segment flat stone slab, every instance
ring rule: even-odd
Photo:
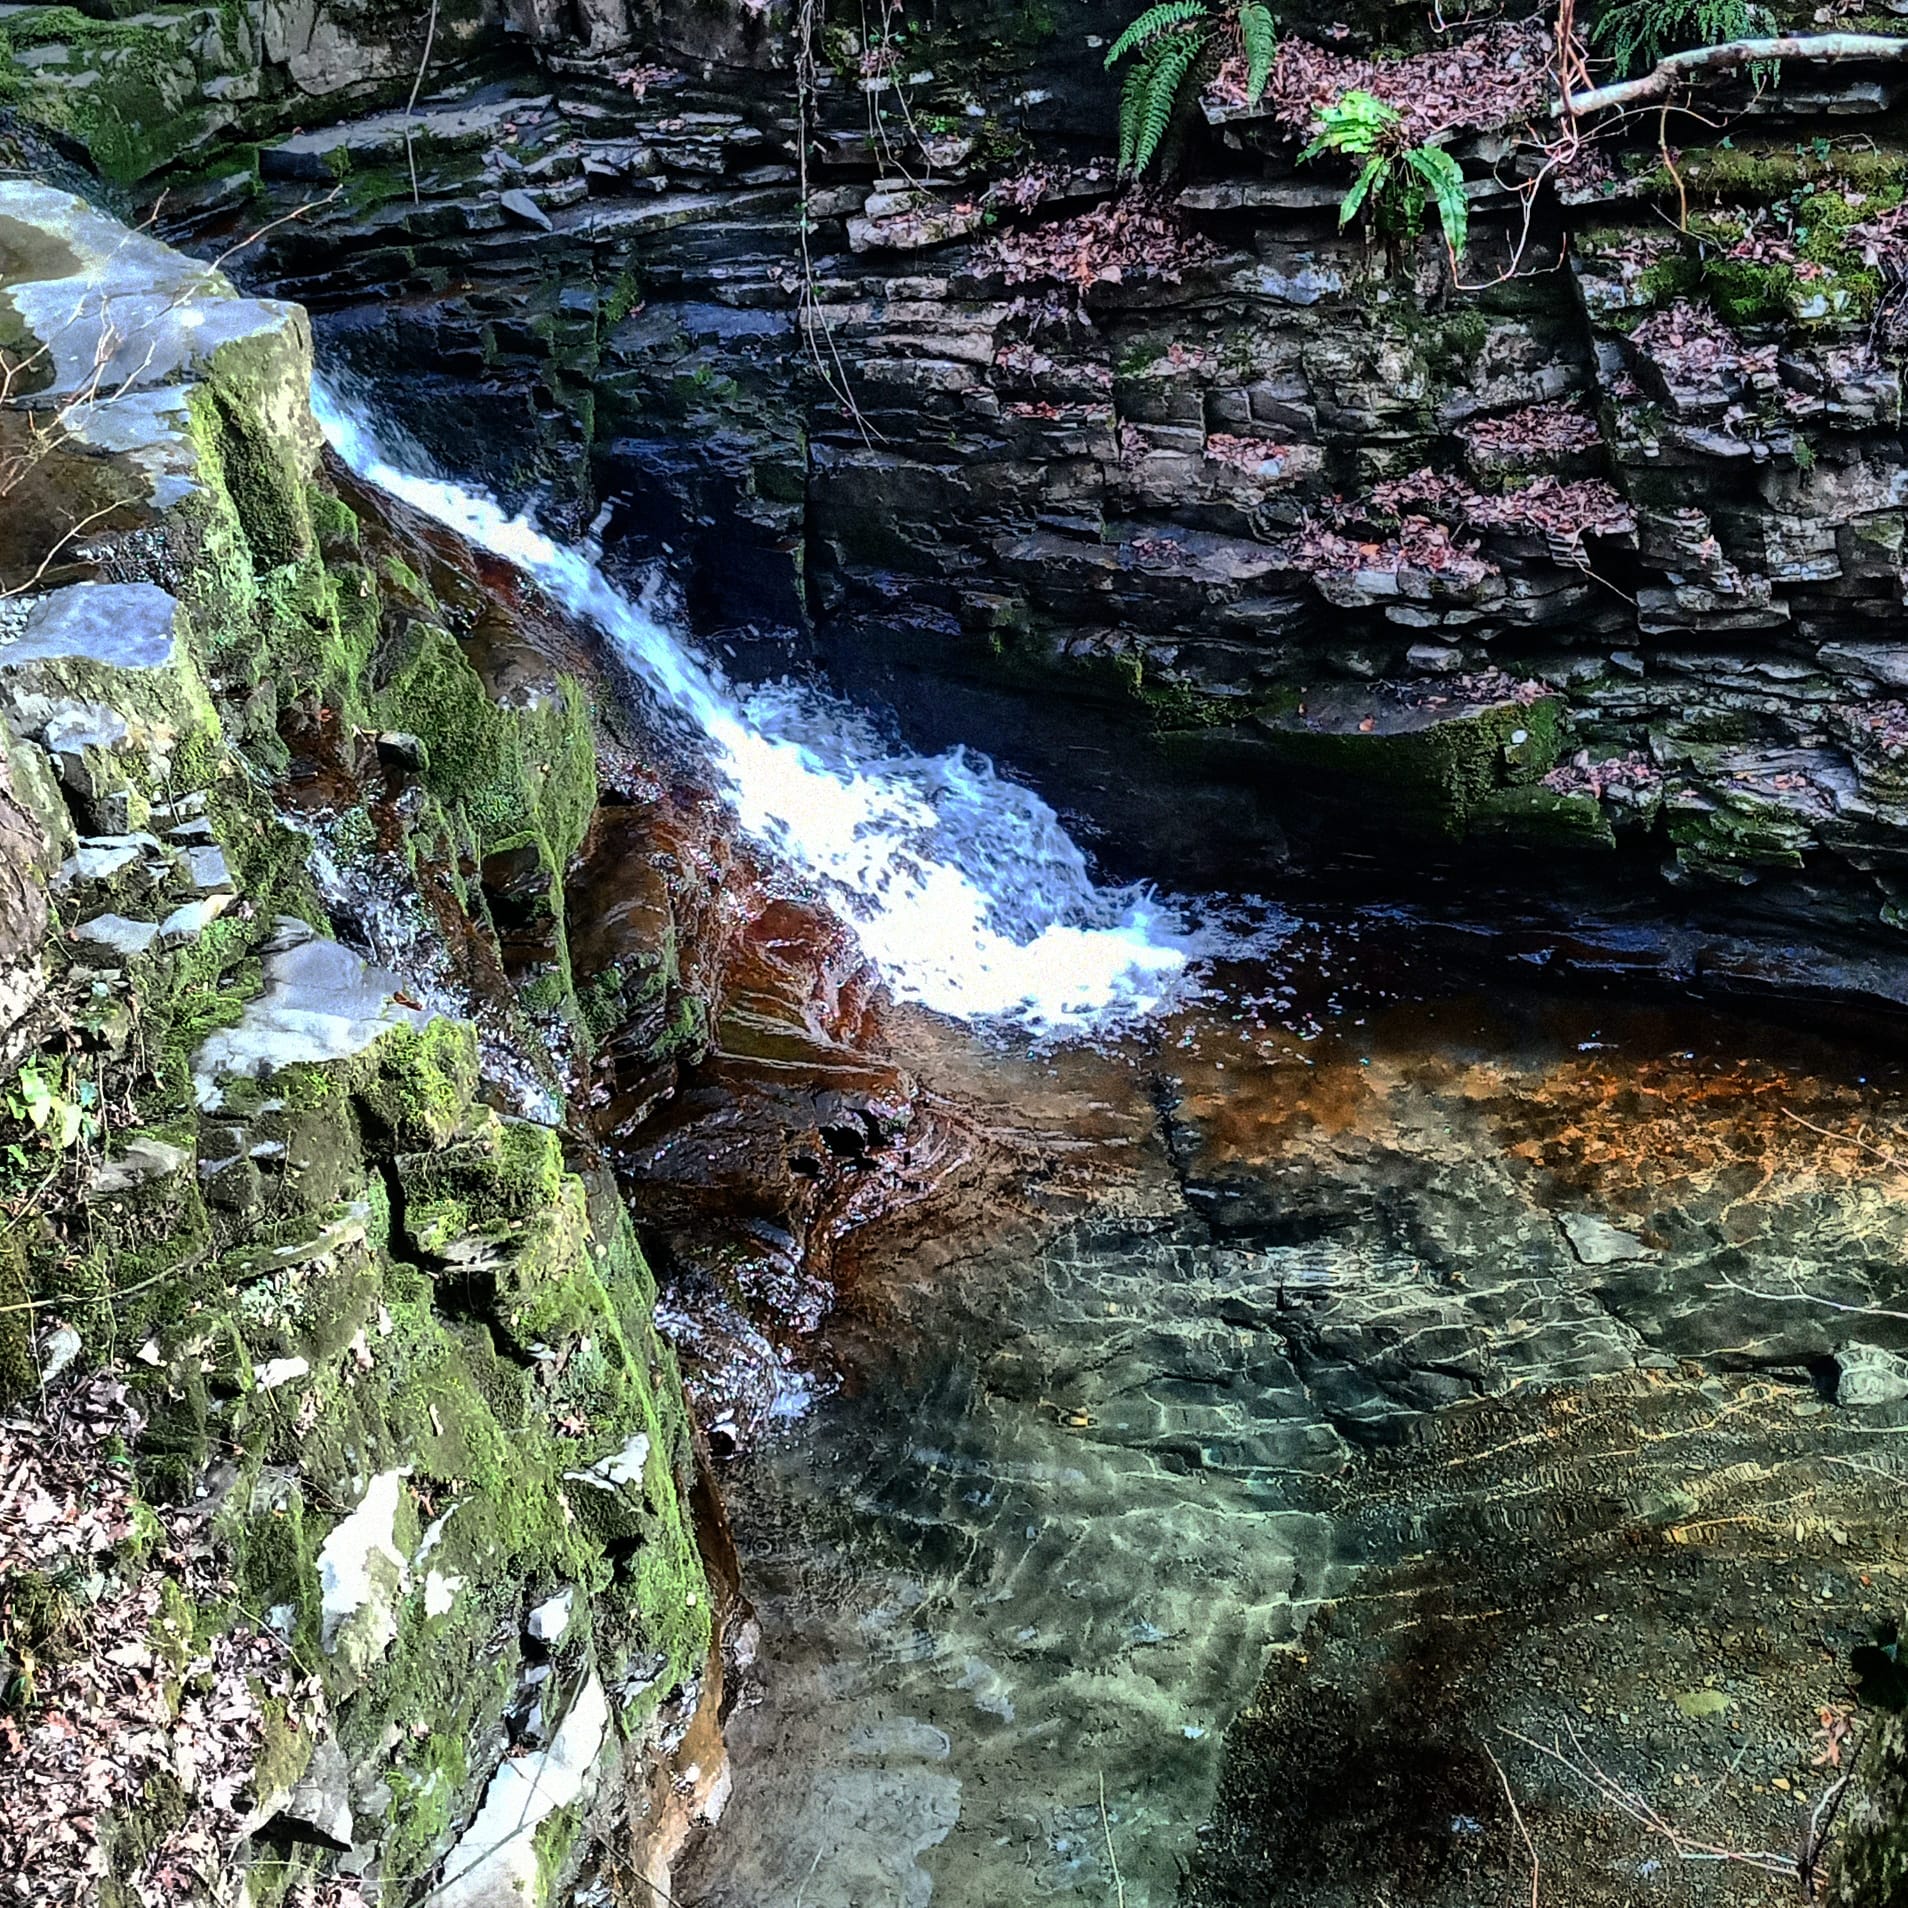
[[[1602,1266],[1652,1258],[1656,1255],[1641,1239],[1596,1215],[1567,1212],[1558,1216],[1558,1223],[1579,1262],[1587,1266]]]
[[[49,387],[30,396],[40,406],[98,393],[100,411],[116,408],[126,394],[201,376],[223,344],[279,332],[306,333],[307,321],[297,305],[241,297],[224,274],[110,218],[76,196],[29,179],[0,179],[0,240],[15,238],[20,261],[0,293],[44,347],[55,374]]]
[[[435,109],[425,108],[412,115],[393,109],[325,128],[296,134],[259,149],[259,171],[264,178],[329,181],[338,176],[332,161],[340,153],[359,163],[402,157],[408,125],[414,146],[444,149],[479,148],[505,136],[507,128],[549,108],[550,94]]]
[[[18,638],[0,650],[0,673],[47,662],[82,659],[116,669],[159,670],[173,666],[177,652],[178,601],[153,583],[80,583],[56,591],[34,603]]]
[[[444,1864],[448,1879],[436,1890],[436,1908],[539,1908],[545,1897],[534,1840],[535,1828],[559,1809],[573,1806],[584,1798],[610,1726],[607,1696],[594,1671],[580,1687],[547,1749],[502,1762],[493,1776],[479,1812]]]
[[[399,975],[374,966],[341,944],[311,936],[266,957],[264,990],[233,1027],[212,1033],[192,1061],[195,1091],[200,1108],[214,1111],[220,1103],[219,1081],[231,1078],[263,1079],[286,1065],[342,1060],[362,1052],[399,1025],[420,1028],[436,1018],[435,1011],[406,1008],[393,998],[405,985]]]
[[[88,1195],[94,1197],[109,1197],[138,1189],[156,1180],[173,1177],[183,1172],[190,1162],[190,1155],[185,1147],[150,1137],[140,1137],[129,1141],[120,1154],[94,1169],[88,1181]]]
[[[109,912],[72,929],[72,937],[76,940],[103,947],[125,959],[135,958],[148,950],[159,933],[159,923],[140,920]]]
[[[183,734],[216,732],[217,720],[186,641],[177,600],[155,584],[143,583],[79,583],[50,593],[34,601],[16,638],[0,645],[0,716],[17,736],[39,740],[61,757],[78,756],[94,746],[132,758],[167,756]]]

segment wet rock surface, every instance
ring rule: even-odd
[[[712,31],[707,8],[670,5],[627,27],[538,15],[542,66],[425,98],[407,151],[388,109],[298,133],[262,150],[271,209],[287,212],[348,165],[347,186],[251,255],[257,278],[314,306],[331,349],[402,385],[415,428],[516,497],[547,485],[639,556],[667,556],[694,616],[765,673],[799,659],[895,709],[917,743],[989,747],[1069,805],[1117,865],[1193,887],[1263,879],[1286,862],[1355,871],[1428,854],[1532,895],[1564,861],[1596,896],[1653,888],[1659,907],[1712,929],[1810,910],[1818,939],[1895,961],[1894,657],[1899,644],[1899,365],[1879,332],[1859,225],[1895,165],[1887,89],[1800,94],[1767,140],[1698,149],[1674,179],[1644,147],[1603,150],[1539,223],[1520,277],[1496,283],[1518,225],[1491,134],[1468,144],[1478,290],[1448,290],[1429,244],[1395,260],[1336,230],[1334,182],[1298,167],[1286,123],[1224,104],[1176,194],[1113,206],[1103,50],[1129,10],[1100,0],[1060,20],[986,8],[935,25],[910,74],[863,73],[843,40],[822,64],[809,181],[811,299],[796,247],[797,146],[777,8]],[[174,229],[217,245],[255,216],[215,180],[172,196]],[[1548,717],[1515,746],[1466,718],[1526,684],[1544,691]],[[1359,19],[1314,58],[1350,58],[1387,30]],[[846,368],[855,416],[811,372],[832,354]],[[1875,150],[1807,143],[1860,122]],[[978,131],[925,131],[941,110]]]

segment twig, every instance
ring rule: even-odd
[[[1109,1862],[1115,1884],[1117,1908],[1125,1908],[1125,1896],[1123,1879],[1110,1830],[1110,1821],[1107,1809],[1104,1770],[1099,1773],[1099,1805]]]
[[[1785,1117],[1822,1137],[1858,1147],[1899,1171],[1908,1171],[1908,1164],[1894,1154],[1863,1139],[1858,1135],[1838,1133],[1809,1120],[1785,1106],[1779,1109]]]
[[[1832,61],[1869,60],[1887,62],[1908,60],[1908,37],[1834,32],[1830,34],[1745,39],[1670,53],[1649,74],[1564,97],[1551,107],[1552,118],[1580,115],[1669,98],[1679,87],[1712,74],[1727,74],[1747,66],[1784,61]]]
[[[1726,1276],[1707,1290],[1729,1290],[1762,1302],[1783,1303],[1808,1303],[1841,1313],[1904,1322],[1908,1322],[1908,1313],[1875,1305],[1837,1301],[1803,1289],[1782,1293],[1757,1290]]]
[[[1631,1822],[1668,1842],[1674,1853],[1683,1861],[1710,1861],[1754,1868],[1761,1872],[1793,1879],[1800,1877],[1797,1859],[1768,1851],[1744,1850],[1696,1839],[1674,1825],[1644,1797],[1625,1788],[1589,1757],[1572,1725],[1566,1720],[1563,1725],[1572,1745],[1568,1754],[1556,1742],[1545,1744],[1507,1728],[1503,1732],[1513,1740],[1558,1763]]]
[[[1486,1742],[1484,1751],[1498,1777],[1517,1828],[1524,1843],[1530,1863],[1530,1908],[1539,1908],[1540,1865],[1536,1848],[1501,1763]]]
[[[50,547],[33,573],[21,583],[0,590],[0,600],[20,595],[34,589],[62,551],[91,525],[120,507],[116,500],[99,507],[74,522],[64,534]]]
[[[416,104],[431,56],[438,17],[438,0],[431,0],[424,46],[419,66],[406,107],[404,142],[414,205],[421,203],[413,150],[413,123]]]

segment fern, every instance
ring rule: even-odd
[[[1340,225],[1347,225],[1368,204],[1378,225],[1417,231],[1427,194],[1437,209],[1440,225],[1453,258],[1460,254],[1468,238],[1468,209],[1461,168],[1443,148],[1428,144],[1406,145],[1402,134],[1403,116],[1396,108],[1366,91],[1353,90],[1318,112],[1318,133],[1298,154],[1301,163],[1328,152],[1365,161],[1340,206]]]
[[[1196,29],[1182,29],[1164,41],[1150,66],[1135,148],[1129,167],[1135,173],[1143,172],[1156,154],[1167,133],[1179,101],[1181,85],[1205,46],[1206,35]]]
[[[1398,110],[1369,92],[1354,89],[1318,112],[1320,132],[1297,156],[1301,164],[1327,151],[1354,156],[1369,154],[1403,122]]]
[[[1276,26],[1270,11],[1258,0],[1242,0],[1237,11],[1238,28],[1247,65],[1247,105],[1256,107],[1270,77],[1277,50]]]
[[[1171,161],[1183,128],[1183,108],[1189,95],[1196,95],[1213,76],[1220,47],[1236,45],[1246,61],[1248,102],[1256,106],[1269,79],[1277,48],[1276,24],[1264,0],[1238,0],[1219,14],[1208,0],[1159,0],[1121,31],[1104,58],[1108,69],[1127,57],[1134,58],[1121,90],[1118,131],[1121,170],[1137,175],[1159,157]]]
[[[1405,151],[1402,162],[1416,172],[1431,191],[1445,238],[1453,257],[1461,254],[1468,236],[1468,203],[1464,191],[1462,170],[1445,150],[1431,145],[1421,145]]]
[[[1161,0],[1130,24],[1116,39],[1105,57],[1105,66],[1109,69],[1144,42],[1157,37],[1170,29],[1207,18],[1208,10],[1204,0]]]
[[[1768,8],[1751,0],[1620,0],[1603,10],[1589,30],[1592,43],[1607,50],[1622,75],[1652,68],[1669,52],[1763,35],[1773,31],[1773,18]]]

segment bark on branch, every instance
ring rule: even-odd
[[[1700,77],[1734,71],[1755,64],[1788,61],[1908,61],[1908,38],[1890,35],[1830,33],[1740,40],[1672,53],[1646,75],[1574,94],[1566,101],[1569,112],[1579,116],[1607,109],[1659,102]],[[1553,108],[1553,116],[1562,116],[1565,103]]]

